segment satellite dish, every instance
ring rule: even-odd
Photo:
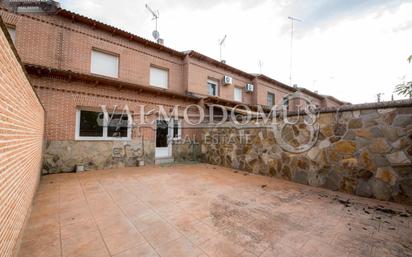
[[[152,33],[152,35],[156,41],[157,40],[160,38],[160,33],[156,30],[155,29]]]

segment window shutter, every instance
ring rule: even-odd
[[[235,87],[234,92],[234,100],[240,102],[242,102],[242,89],[240,88]]]
[[[91,71],[91,73],[110,77],[117,78],[118,78],[119,74],[119,57],[114,55],[109,54],[94,50],[92,50]]]
[[[168,88],[168,71],[166,70],[153,67],[151,67],[150,70],[150,85],[162,88]]]

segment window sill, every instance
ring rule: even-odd
[[[156,89],[168,90],[170,88],[166,87],[158,86],[154,85],[150,85],[148,86]]]
[[[131,141],[132,139],[127,137],[123,138],[102,138],[86,137],[77,137],[76,136],[75,141]]]
[[[99,74],[91,72],[90,74],[93,76],[99,77],[105,79],[112,79],[119,80],[119,76],[115,77],[110,76],[106,75]]]

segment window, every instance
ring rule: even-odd
[[[240,102],[242,102],[243,98],[242,100],[242,88],[235,87],[234,90],[234,100]]]
[[[275,105],[275,94],[271,93],[268,93],[267,98],[267,105],[270,106],[270,107]]]
[[[172,126],[173,130],[173,140],[180,140],[181,138],[181,133],[182,131],[181,126],[181,122],[177,120],[173,120],[173,124],[172,122],[173,128]]]
[[[76,114],[77,118],[76,127],[76,140],[129,140],[131,137],[131,115],[126,113],[116,113],[100,112],[91,110],[83,109],[79,109]]]
[[[102,124],[98,120],[103,118],[103,113],[88,111],[82,110],[84,111],[80,111],[79,133],[80,138],[81,137],[103,137],[103,128]]]
[[[218,96],[218,83],[217,81],[209,80],[208,81],[208,94],[211,96]]]
[[[109,119],[108,126],[108,137],[123,138],[127,138],[128,136],[128,118],[127,114],[112,114]]]
[[[154,67],[150,67],[150,85],[162,88],[168,88],[168,70],[156,68]]]
[[[289,110],[289,101],[288,97],[284,97],[282,103],[282,105],[286,107],[287,110]]]
[[[92,50],[91,59],[91,73],[99,75],[101,75],[109,77],[118,78],[119,74],[119,57],[115,55],[106,53],[100,51],[94,50]]]
[[[15,44],[16,40],[16,28],[11,26],[7,26],[7,29],[10,36],[14,44]]]

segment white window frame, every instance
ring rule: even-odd
[[[16,42],[16,27],[14,26],[6,25],[7,30],[12,40],[13,44],[17,43]]]
[[[102,137],[86,137],[80,136],[80,125],[81,111],[85,111],[100,112],[95,109],[87,108],[77,108],[76,111],[76,118],[75,139],[77,141],[130,141],[132,137],[132,118],[130,114],[126,114],[128,115],[128,120],[127,137],[121,137],[123,138],[115,137],[109,137],[108,134],[108,124],[110,115],[123,114],[121,113],[112,113],[104,112],[104,116],[103,135]]]
[[[242,102],[243,100],[243,89],[239,87],[234,87],[234,100],[238,102]],[[236,92],[239,91],[240,91],[240,99],[236,99]]]
[[[181,140],[182,136],[182,124],[181,120],[178,120],[172,119],[170,123],[171,123],[172,129],[172,134],[173,138],[172,138],[174,141]],[[178,136],[176,137],[174,137],[174,128],[176,121],[178,125]]]
[[[118,54],[112,53],[106,51],[93,48],[91,51],[90,59],[91,61],[90,66],[90,70],[91,74],[112,78],[119,78],[120,70],[120,57]],[[93,65],[93,55],[95,52],[101,54],[113,57],[115,57],[117,61],[117,66],[116,68],[117,70],[113,76],[108,74],[104,74],[97,72],[96,71],[96,67],[94,70]]]
[[[219,82],[215,80],[209,79],[208,78],[207,85],[208,95],[211,96],[215,96],[215,97],[219,96]],[[211,95],[209,91],[209,84],[212,84],[216,86],[216,95]]]
[[[150,67],[149,74],[149,85],[155,87],[164,89],[168,89],[169,87],[169,70],[165,68],[161,68],[156,66],[151,65]],[[166,85],[161,85],[152,83],[152,70],[156,70],[158,71],[165,72],[167,74]]]

